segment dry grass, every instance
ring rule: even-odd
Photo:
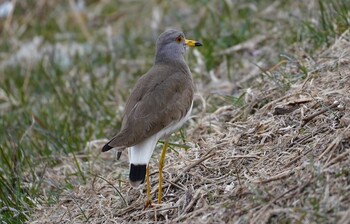
[[[246,91],[244,107],[224,106],[209,114],[198,113],[191,120],[186,129],[190,149],[186,151],[176,148],[167,155],[165,167],[164,197],[161,205],[155,204],[153,208],[144,208],[145,192],[144,187],[132,190],[127,181],[127,159],[125,155],[118,161],[113,153],[103,154],[98,153],[105,140],[89,142],[83,154],[72,157],[62,158],[61,166],[46,169],[43,178],[43,201],[37,201],[38,208],[31,218],[33,223],[153,223],[157,222],[210,223],[343,223],[349,222],[350,212],[350,75],[350,32],[345,32],[330,48],[326,50],[316,59],[302,53],[298,59],[283,61],[254,79],[252,87]],[[44,193],[58,188],[68,174],[78,172],[77,167],[90,173],[85,185],[74,186],[70,189],[64,188],[57,203],[47,204],[49,196]],[[290,90],[284,91],[279,80],[270,77],[284,78],[280,74],[298,75],[304,71],[306,79],[291,84]],[[153,201],[156,201],[157,183],[157,160],[151,160],[151,180]],[[198,100],[198,105],[204,101]]]
[[[6,2],[14,6],[6,15],[0,15],[0,131],[0,223],[79,223],[210,222],[329,223],[343,223],[350,219],[349,202],[349,148],[348,143],[349,109],[349,73],[347,69],[349,57],[349,17],[350,5],[348,0],[254,1],[175,1],[170,4],[166,1],[87,0],[77,1],[20,0]],[[101,145],[118,130],[126,98],[136,79],[151,66],[154,56],[154,43],[158,35],[170,26],[183,30],[187,37],[201,40],[206,46],[189,52],[187,59],[193,74],[197,91],[193,115],[180,136],[177,132],[172,141],[172,149],[167,156],[163,204],[147,209],[142,208],[145,197],[144,188],[130,189],[128,182],[128,166],[126,154],[117,162],[114,153],[100,154]],[[157,197],[157,164],[160,148],[151,160],[153,200]]]

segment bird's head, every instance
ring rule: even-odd
[[[164,32],[160,35],[157,41],[156,54],[156,61],[178,60],[183,60],[186,50],[187,47],[194,47],[203,46],[200,42],[192,40],[186,39],[184,33],[179,31],[175,30],[172,29]]]

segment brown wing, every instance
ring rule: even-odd
[[[154,68],[138,81],[126,105],[124,118],[121,131],[107,144],[112,147],[129,147],[139,143],[145,139],[153,135],[173,122],[181,119],[188,111],[192,102],[193,96],[193,88],[192,79],[187,69],[183,72],[175,72],[170,69],[164,67],[158,66],[158,68]]]

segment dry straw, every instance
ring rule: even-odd
[[[163,203],[144,210],[145,189],[131,189],[127,182],[127,175],[118,175],[127,172],[127,161],[125,156],[118,163],[114,156],[98,154],[102,143],[90,144],[86,152],[86,159],[83,155],[77,158],[82,168],[90,171],[86,184],[74,186],[71,190],[64,189],[56,203],[39,205],[32,219],[32,223],[153,223],[157,222],[206,223],[279,223],[283,221],[317,223],[323,222],[342,223],[349,220],[350,214],[350,79],[350,35],[347,31],[326,51],[318,59],[312,60],[305,55],[296,62],[281,63],[269,72],[278,74],[280,72],[296,74],[299,63],[308,69],[306,79],[294,83],[287,92],[282,93],[275,83],[257,78],[254,82],[261,84],[259,88],[250,89],[247,95],[245,107],[225,106],[212,113],[193,119],[187,129],[188,143],[191,147],[188,151],[180,150],[168,154],[164,170],[164,192]],[[62,158],[64,166],[46,169],[44,178],[46,182],[44,193],[63,182],[67,174],[77,172],[73,158]],[[152,194],[155,202],[158,181],[156,173],[157,161],[153,160],[151,164],[153,172],[151,176]],[[265,106],[258,108],[259,103],[264,101],[269,102]]]

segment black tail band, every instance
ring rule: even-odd
[[[131,164],[130,169],[130,171],[129,178],[131,182],[136,182],[141,181],[141,183],[143,183],[145,179],[146,171],[146,164],[138,165]]]

